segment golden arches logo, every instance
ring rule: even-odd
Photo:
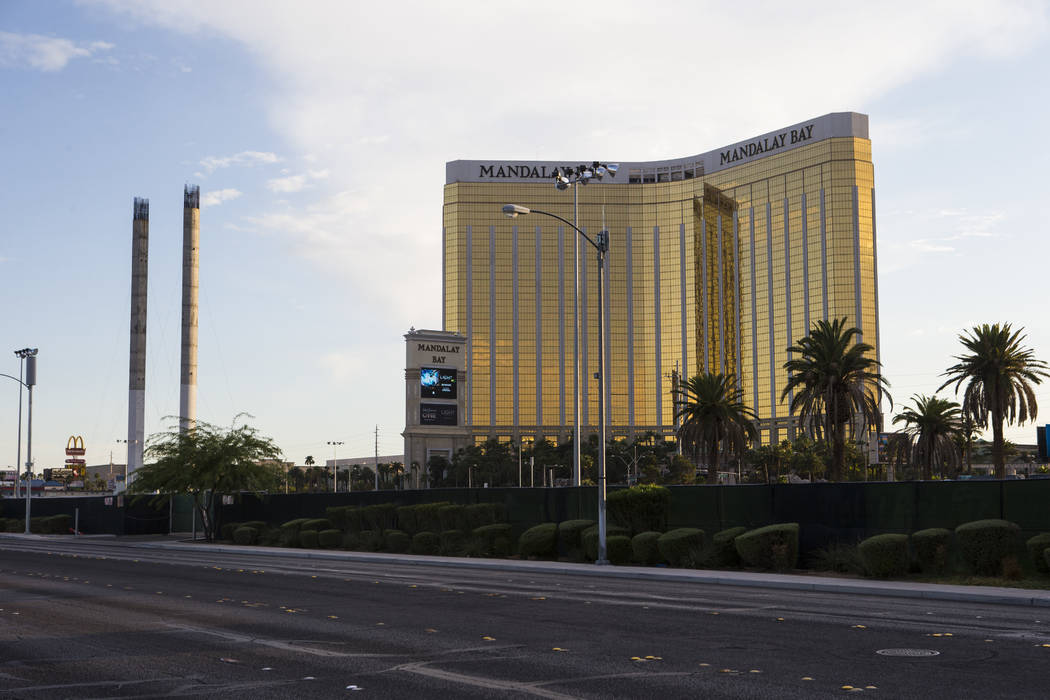
[[[67,442],[67,446],[65,451],[67,455],[82,455],[86,453],[82,436],[70,436]]]

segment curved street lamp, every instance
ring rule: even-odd
[[[606,367],[604,340],[604,321],[605,311],[603,299],[605,256],[608,249],[608,231],[600,231],[595,239],[591,238],[579,228],[556,214],[515,204],[507,204],[502,207],[503,214],[510,218],[532,213],[544,215],[554,218],[570,226],[597,250],[598,280],[598,353],[599,357],[598,370],[595,375],[598,380],[599,408],[598,481],[598,557],[597,564],[609,564],[606,554],[607,525],[606,516],[606,461],[605,406],[604,378]],[[579,448],[579,421],[577,417],[576,429],[577,435],[575,446],[578,460]],[[579,363],[577,359],[577,374],[579,370]]]
[[[21,433],[21,387],[28,388],[28,414],[27,437],[26,485],[25,526],[24,534],[29,535],[30,529],[32,458],[32,389],[36,384],[36,356],[39,350],[35,348],[26,348],[21,350],[16,350],[15,354],[26,361],[26,370],[23,382],[23,377],[16,378],[10,375],[0,374],[19,383],[19,417],[18,452],[20,461]],[[16,473],[16,489],[19,482]],[[21,465],[16,465],[16,469],[20,469]],[[20,375],[22,374],[20,362]]]
[[[581,486],[581,470],[580,455],[581,451],[580,428],[581,418],[580,395],[580,374],[579,323],[580,313],[578,272],[579,262],[578,239],[573,237],[573,294],[574,316],[573,320],[574,368],[574,411],[573,486]],[[580,233],[578,211],[578,194],[580,185],[585,186],[593,181],[599,182],[607,175],[614,178],[619,168],[619,164],[594,161],[590,164],[582,164],[575,166],[563,166],[554,168],[553,175],[555,186],[559,191],[573,187],[573,224],[560,217],[554,216]]]

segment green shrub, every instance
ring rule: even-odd
[[[1050,568],[1048,568],[1046,559],[1043,555],[1046,550],[1050,547],[1050,533],[1042,533],[1034,536],[1026,541],[1026,546],[1027,550],[1036,570],[1042,573],[1046,573],[1050,572]]]
[[[671,497],[670,491],[664,487],[653,485],[640,485],[629,488],[610,492],[607,501],[608,514],[611,521],[625,528],[631,533],[638,533],[648,531],[662,531],[666,529]]]
[[[382,550],[384,544],[382,531],[374,530],[363,530],[359,533],[360,543],[360,548],[362,551],[377,552]]]
[[[354,506],[333,506],[325,508],[325,517],[330,522],[332,527],[346,532],[348,528],[348,524],[347,511]]]
[[[908,535],[888,533],[874,536],[859,542],[858,550],[866,575],[877,578],[890,578],[904,576],[909,570]]]
[[[657,546],[662,556],[671,566],[683,568],[693,567],[699,559],[704,548],[705,534],[703,530],[692,528],[677,528],[661,535],[657,540]]]
[[[735,545],[736,538],[747,531],[747,527],[739,526],[720,531],[714,534],[702,555],[702,566],[710,568],[734,568],[740,566],[741,561]]]
[[[223,524],[220,528],[220,536],[222,540],[230,541],[233,540],[233,533],[243,525],[241,523],[231,522]]]
[[[921,571],[927,574],[943,574],[949,570],[949,555],[952,538],[952,531],[942,528],[930,528],[915,532],[911,536],[911,542],[916,561]]]
[[[501,503],[481,503],[470,505],[465,507],[465,516],[467,523],[469,529],[473,530],[484,526],[503,523],[506,519],[506,511],[505,506]]]
[[[1044,562],[1048,568],[1049,570],[1050,568],[1050,549],[1046,549],[1048,550],[1044,550],[1043,554],[1044,558]]]
[[[446,505],[438,508],[438,515],[440,523],[440,531],[465,531],[469,529],[466,514],[466,507],[462,505]]]
[[[244,546],[255,544],[258,533],[256,528],[245,525],[234,530],[232,538],[235,544]]]
[[[440,542],[440,554],[446,556],[463,556],[467,547],[468,539],[466,532],[458,529],[442,530],[439,536]]]
[[[584,531],[595,525],[595,521],[579,519],[564,521],[557,525],[557,540],[558,554],[571,560],[581,560],[585,557],[582,545],[582,535]]]
[[[391,503],[384,503],[367,506],[362,509],[362,525],[364,529],[383,531],[396,528],[396,505]]]
[[[406,533],[400,530],[390,529],[383,532],[384,546],[384,550],[393,553],[407,553],[411,546],[411,537]]]
[[[413,534],[424,531],[435,532],[441,530],[440,509],[450,504],[446,502],[436,502],[398,507],[397,511],[398,525],[401,530]]]
[[[735,540],[736,549],[742,560],[748,566],[764,569],[783,570],[793,568],[797,563],[798,555],[799,527],[797,523],[781,523],[758,528],[737,536]]]
[[[825,547],[813,551],[810,556],[809,567],[814,570],[844,573],[863,574],[864,568],[855,543],[833,541]]]
[[[618,565],[630,564],[632,559],[632,539],[625,535],[614,535],[607,537],[606,548],[607,557],[611,564]]]
[[[308,519],[304,518],[300,518],[286,522],[280,526],[280,533],[278,539],[280,546],[289,547],[299,547],[299,534],[301,527]]]
[[[303,529],[299,531],[299,543],[302,548],[309,549],[316,549],[318,546],[318,531],[311,529]]]
[[[343,537],[343,533],[340,529],[330,528],[318,532],[318,545],[324,549],[335,549],[341,546]]]
[[[414,534],[411,543],[411,551],[413,554],[426,555],[437,555],[440,550],[440,538],[436,533],[428,531],[424,531]]]
[[[357,551],[362,550],[363,548],[361,533],[357,532],[347,532],[343,534],[341,546],[344,550]]]
[[[598,558],[598,526],[594,525],[584,530],[581,536],[581,545],[584,555],[586,561],[596,561]],[[608,541],[611,536],[630,536],[629,531],[624,527],[607,523],[606,538],[606,556],[608,559]]]
[[[988,519],[962,524],[955,529],[956,540],[961,558],[977,575],[990,576],[997,576],[1003,573],[1004,560],[1013,559],[1015,564],[1019,548],[1019,527],[1012,522],[995,519]]]
[[[523,533],[519,539],[518,546],[520,555],[525,558],[534,557],[542,559],[552,559],[557,557],[557,533],[558,525],[554,523],[545,523],[533,527]]]
[[[301,525],[300,530],[315,530],[319,532],[323,530],[332,529],[332,525],[328,519],[324,518],[317,518],[315,519],[309,519]]]
[[[661,553],[658,544],[658,540],[662,533],[654,531],[650,531],[637,534],[631,540],[633,560],[638,563],[647,566],[653,566],[667,562]]]
[[[57,514],[50,517],[50,526],[52,534],[69,534],[72,530],[73,520],[72,516],[65,514]]]
[[[255,529],[260,532],[269,529],[269,525],[264,521],[248,521],[243,524],[243,526],[251,527]]]
[[[471,552],[484,557],[508,557],[513,550],[513,541],[510,524],[498,523],[482,526],[474,529],[472,533]]]

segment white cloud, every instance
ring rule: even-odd
[[[305,175],[300,174],[298,175],[272,179],[268,180],[266,184],[267,188],[276,193],[292,193],[301,191],[308,186]]]
[[[280,162],[281,158],[271,152],[249,151],[240,152],[229,156],[208,156],[201,160],[199,164],[203,167],[205,175],[209,175],[218,169],[234,166],[250,167],[261,164],[270,164]]]
[[[0,31],[0,66],[9,67],[28,67],[47,72],[61,71],[72,59],[90,57],[94,54],[114,48],[114,44],[102,41],[97,41],[86,44],[78,44],[68,39],[32,34],[22,34]],[[115,63],[114,58],[106,62]]]
[[[1047,6],[1038,3],[983,0],[891,1],[866,4],[816,0],[807,4],[690,2],[650,4],[642,12],[633,0],[609,0],[600,7],[544,0],[516,4],[464,2],[453,5],[407,0],[397,3],[272,3],[259,12],[255,0],[174,4],[167,0],[103,0],[109,8],[176,32],[224,37],[240,43],[269,73],[266,118],[290,152],[302,154],[310,169],[304,177],[293,172],[266,183],[275,193],[312,192],[291,202],[274,203],[254,221],[261,230],[288,237],[302,255],[353,280],[362,296],[375,296],[379,314],[392,309],[413,323],[440,323],[440,293],[420,297],[421,290],[440,290],[440,218],[445,161],[462,158],[556,158],[639,160],[687,156],[830,111],[857,110],[960,59],[974,62],[1021,54],[1047,31]],[[938,224],[930,231],[900,227],[879,213],[880,260],[895,252],[908,261],[946,250],[949,235],[995,232],[991,227]],[[929,129],[924,115],[882,126],[873,114],[872,131],[903,147],[921,140]],[[389,285],[391,268],[412,276],[413,284]],[[707,80],[722,97],[713,109],[712,91],[697,88]],[[924,242],[913,248],[904,235],[882,235],[896,229]],[[398,50],[390,51],[390,27],[398,27]],[[942,116],[938,124],[951,126],[952,115]],[[310,177],[310,172],[328,172],[328,178]],[[697,27],[707,27],[698,45]]]
[[[201,207],[217,206],[226,201],[230,201],[241,197],[243,193],[237,189],[231,188],[209,191],[202,194],[201,199]]]

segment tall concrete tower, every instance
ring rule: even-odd
[[[200,217],[199,198],[199,185],[186,185],[184,191],[182,294],[180,419],[180,431],[185,432],[195,426],[196,416],[198,325],[199,256]]]
[[[133,480],[135,471],[143,465],[146,355],[147,304],[148,247],[149,229],[149,199],[135,198],[133,206],[132,275],[130,315],[130,347],[127,461],[128,483]]]

